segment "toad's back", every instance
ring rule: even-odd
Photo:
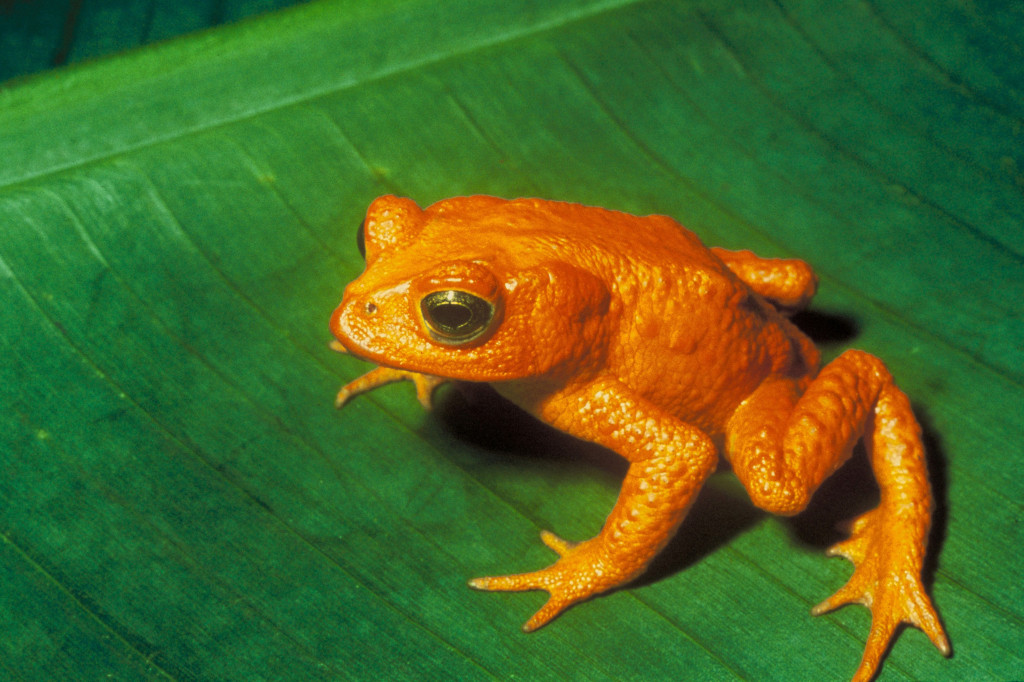
[[[604,370],[641,395],[715,434],[721,433],[730,414],[768,375],[805,373],[816,365],[816,358],[803,355],[812,346],[798,330],[761,299],[692,233],[670,218],[658,215],[639,217],[600,208],[531,199],[505,200],[488,197],[459,197],[426,208],[421,248],[434,239],[444,242],[454,230],[464,235],[466,248],[483,261],[500,261],[503,269],[529,268],[552,262],[569,263],[599,277],[610,292],[610,308],[605,314],[616,330],[609,336],[607,348],[590,350],[604,353]]]

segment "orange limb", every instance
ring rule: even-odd
[[[794,259],[774,259],[762,258],[749,251],[732,251],[712,246],[711,251],[717,257],[738,277],[759,295],[766,299],[787,316],[804,309],[817,291],[817,278],[810,266],[802,260]]]
[[[387,384],[405,380],[411,381],[415,387],[417,398],[421,405],[429,411],[432,407],[432,398],[436,388],[449,380],[440,377],[387,367],[378,367],[350,382],[340,389],[335,400],[335,407],[341,408],[356,396]],[[348,352],[338,341],[332,341],[330,345],[331,349],[343,353]]]
[[[848,603],[861,603],[872,611],[872,624],[854,682],[865,682],[874,676],[899,623],[909,623],[923,630],[943,655],[950,653],[949,641],[920,579],[930,521],[932,501],[920,430],[907,399],[880,360],[862,351],[848,351],[824,368],[802,393],[799,383],[779,378],[760,387],[738,410],[728,425],[726,449],[735,471],[756,504],[774,513],[791,514],[801,511],[818,485],[847,459],[857,441],[864,435],[869,457],[881,494],[879,507],[853,521],[851,538],[832,547],[828,554],[843,556],[854,562],[855,571],[846,585],[811,611],[815,616]]]
[[[550,414],[541,406],[539,415],[562,430],[613,449],[631,462],[618,499],[598,536],[580,543],[569,543],[546,531],[540,538],[561,557],[552,565],[536,572],[472,579],[469,586],[483,590],[514,591],[542,589],[550,593],[547,603],[522,626],[527,633],[541,627],[575,603],[637,578],[672,536],[713,467],[717,459],[714,443],[702,432],[632,395],[615,381],[603,381],[575,394],[550,401]]]

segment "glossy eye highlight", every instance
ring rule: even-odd
[[[485,299],[461,290],[443,290],[427,294],[420,302],[421,313],[431,335],[436,341],[450,345],[458,345],[473,340],[486,330],[494,316],[494,306]]]

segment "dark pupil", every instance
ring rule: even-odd
[[[365,242],[365,219],[360,225],[357,231],[356,241],[357,243],[357,247],[362,257],[365,259],[366,255]]]
[[[446,302],[438,305],[432,309],[432,315],[433,319],[438,326],[454,331],[458,331],[462,327],[469,323],[473,317],[473,312],[463,304],[452,302]]]

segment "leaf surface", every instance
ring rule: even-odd
[[[1024,678],[1024,591],[1020,579],[1023,326],[1022,73],[1009,55],[1024,43],[1024,16],[997,3],[932,2],[927,9],[896,0],[851,3],[591,0],[361,3],[341,0],[314,4],[42,76],[0,93],[0,282],[2,286],[0,389],[0,608],[0,671],[15,679],[375,679],[849,679],[869,627],[867,610],[852,607],[815,619],[807,611],[846,581],[850,564],[821,557],[833,523],[871,504],[870,475],[853,461],[805,515],[789,522],[755,513],[729,472],[714,477],[664,558],[640,584],[577,607],[535,635],[517,632],[544,595],[475,593],[464,586],[470,577],[541,567],[553,559],[536,538],[541,528],[578,540],[596,533],[615,498],[622,467],[615,459],[545,430],[483,392],[447,390],[436,413],[423,414],[407,386],[385,387],[335,413],[332,394],[367,366],[327,350],[326,321],[345,284],[362,270],[353,235],[370,199],[392,191],[426,203],[459,194],[534,195],[677,217],[711,244],[809,260],[823,279],[809,324],[830,357],[851,344],[882,356],[914,403],[926,427],[938,509],[928,577],[956,653],[946,661],[918,631],[904,631],[887,660],[880,680]]]

